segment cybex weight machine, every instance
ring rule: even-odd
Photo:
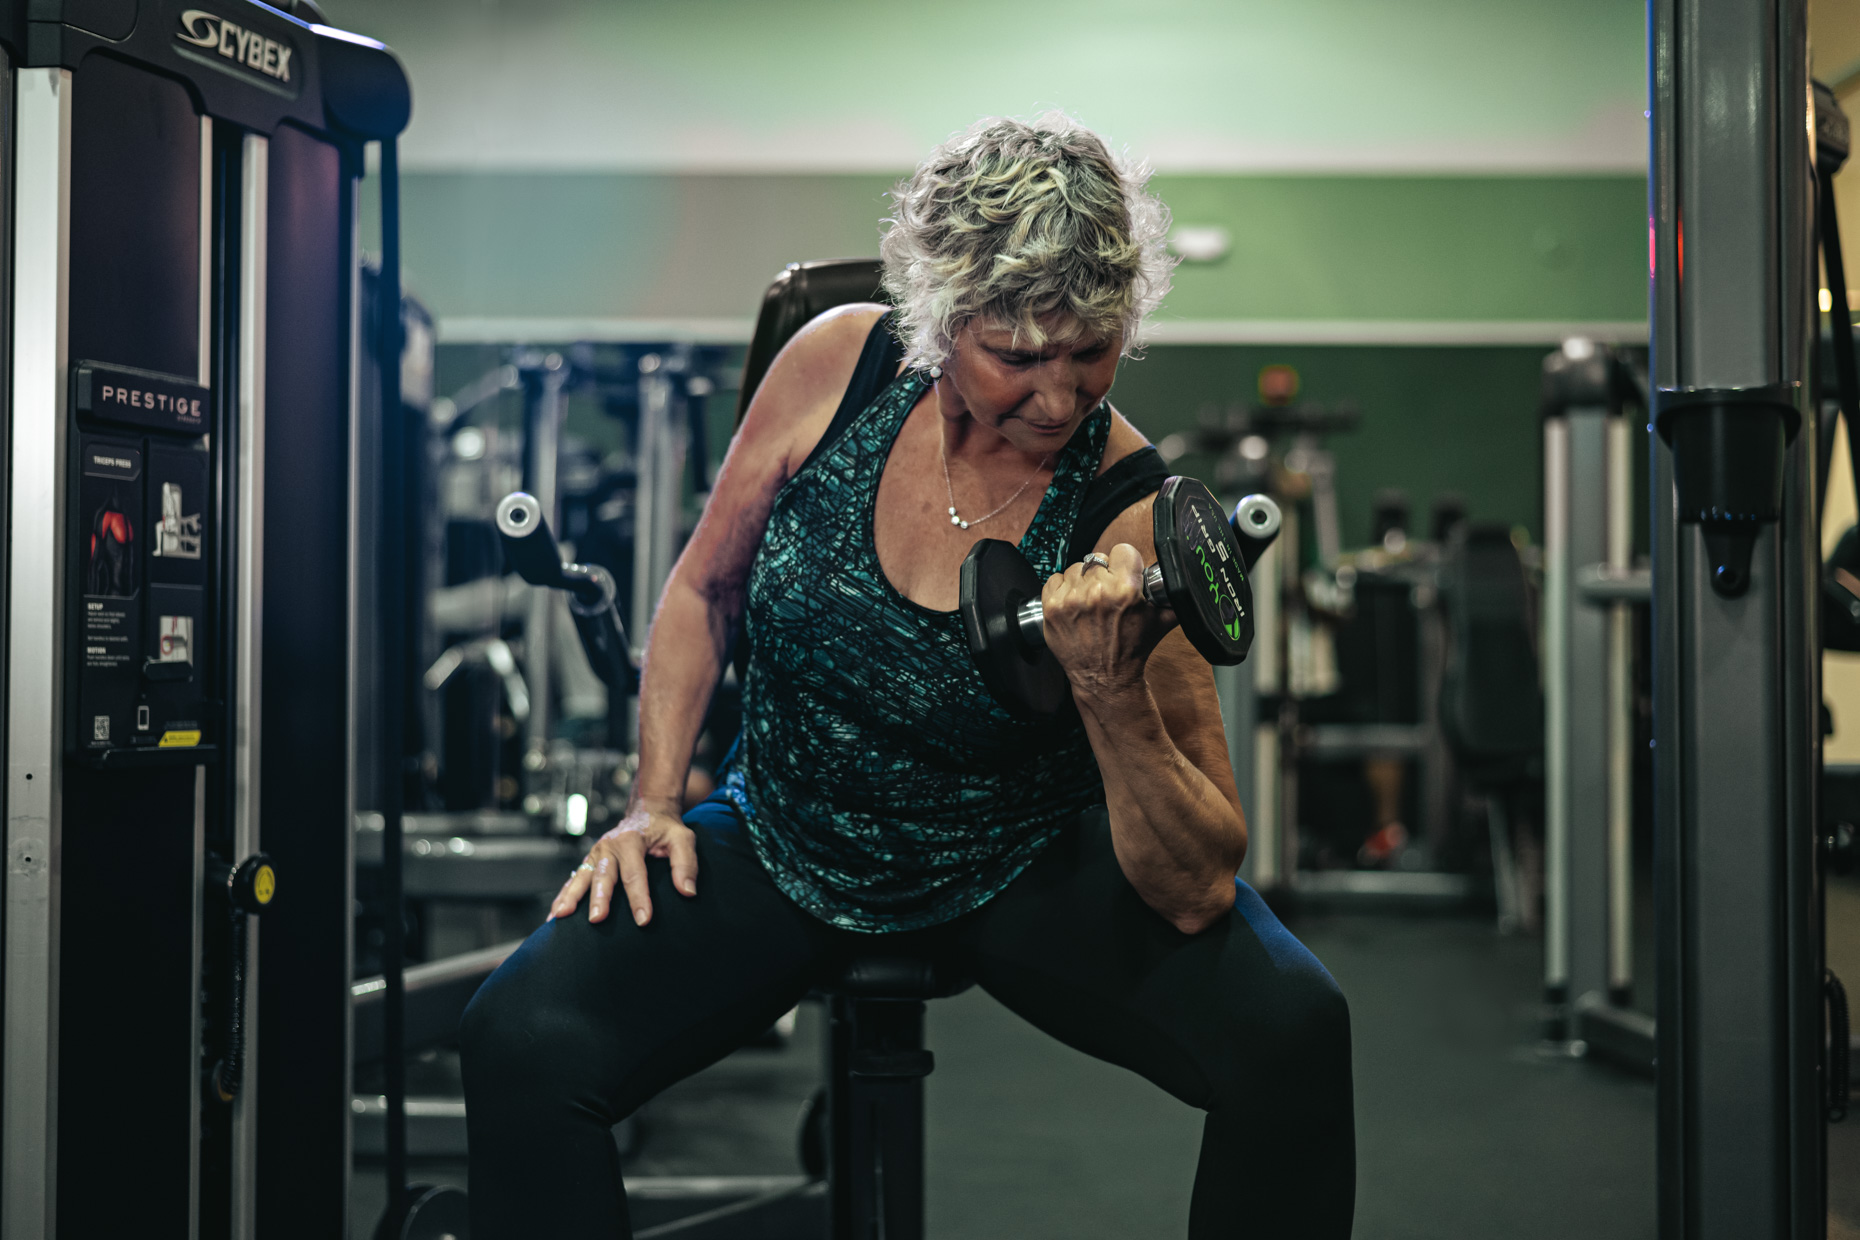
[[[246,0],[0,0],[0,172],[8,245],[0,328],[4,348],[5,663],[5,945],[0,1040],[0,1229],[6,1240],[103,1236],[342,1236],[347,1212],[354,701],[357,402],[357,188],[364,141],[394,138],[410,112],[405,74],[382,45]]]

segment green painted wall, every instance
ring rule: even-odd
[[[1645,182],[1635,175],[1454,177],[1172,175],[1153,183],[1180,223],[1225,225],[1235,239],[1232,253],[1218,264],[1183,266],[1161,318],[1202,320],[1642,320],[1645,316]],[[438,317],[748,318],[767,282],[787,261],[875,253],[891,174],[423,173],[403,177],[404,260],[409,281]],[[371,211],[363,234],[371,247],[377,234]]]
[[[1154,349],[1143,359],[1123,364],[1111,399],[1152,441],[1194,427],[1203,408],[1218,410],[1256,400],[1256,376],[1263,365],[1283,362],[1299,369],[1303,398],[1328,407],[1347,400],[1363,415],[1359,428],[1324,441],[1335,457],[1341,531],[1345,546],[1364,546],[1371,534],[1371,506],[1377,490],[1393,486],[1407,491],[1417,520],[1422,520],[1436,495],[1452,490],[1464,494],[1472,519],[1526,526],[1536,539],[1541,531],[1541,423],[1537,413],[1539,374],[1547,349],[1540,347],[1337,347],[1182,346]],[[1191,454],[1175,462],[1181,473],[1212,478],[1211,461]]]
[[[1227,319],[1642,320],[1646,311],[1645,241],[1646,189],[1640,176],[1538,177],[1406,177],[1170,176],[1156,178],[1155,187],[1181,224],[1224,224],[1235,238],[1232,254],[1215,265],[1182,267],[1163,317]]]

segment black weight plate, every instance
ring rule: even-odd
[[[1209,490],[1197,480],[1174,475],[1164,482],[1153,507],[1153,533],[1167,597],[1192,645],[1211,663],[1228,666],[1244,661],[1254,637],[1251,591],[1239,543],[1228,517]]]
[[[994,538],[977,541],[962,564],[960,610],[972,655],[987,689],[1008,712],[1022,718],[1044,718],[1059,712],[1070,700],[1069,682],[1055,657],[1043,646],[1031,647],[1020,638],[1016,616],[1023,603],[1040,598],[1043,581],[1014,545]]]

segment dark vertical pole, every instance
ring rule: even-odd
[[[1807,1239],[1823,1234],[1819,1202],[1823,1165],[1816,1078],[1821,1054],[1813,863],[1817,680],[1813,591],[1814,420],[1805,395],[1813,266],[1804,0],[1652,0],[1649,7],[1653,120],[1650,184],[1653,373],[1657,394],[1651,453],[1654,544],[1656,852],[1659,953],[1659,1193],[1662,1240]]]
[[[1855,431],[1860,424],[1860,371],[1856,367],[1854,350],[1847,344],[1853,339],[1853,325],[1846,292],[1847,286],[1837,218],[1832,168],[1827,168],[1820,175],[1818,223],[1830,297],[1830,318],[1833,340],[1833,355],[1841,413],[1848,423],[1848,445],[1856,486],[1860,486],[1860,434]],[[1817,474],[1824,482],[1830,462],[1823,460]],[[1819,409],[1819,391],[1814,399]],[[1817,499],[1825,492],[1818,488]]]
[[[382,607],[378,690],[381,702],[382,740],[387,777],[382,781],[384,945],[384,1057],[387,1101],[385,1166],[390,1219],[398,1219],[404,1204],[406,1177],[404,1006],[403,812],[405,807],[406,701],[408,619],[405,602],[410,566],[407,561],[409,446],[401,399],[401,331],[396,140],[390,136],[380,142],[380,209],[382,254],[376,304],[377,361],[380,393],[383,496],[379,558]]]

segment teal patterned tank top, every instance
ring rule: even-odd
[[[750,652],[743,692],[744,731],[722,774],[722,792],[742,813],[759,857],[779,887],[805,909],[833,925],[868,932],[911,930],[948,921],[983,904],[1007,885],[1085,809],[1105,799],[1098,767],[1076,711],[1040,722],[1014,719],[991,697],[973,666],[959,612],[927,609],[898,593],[880,567],[873,534],[876,493],[893,441],[926,387],[926,377],[909,370],[891,381],[833,443],[823,443],[777,495],[764,539],[748,578],[745,623]],[[1061,451],[1050,486],[1019,548],[1042,576],[1062,570],[1073,523],[1103,455],[1111,413],[1101,404]]]

